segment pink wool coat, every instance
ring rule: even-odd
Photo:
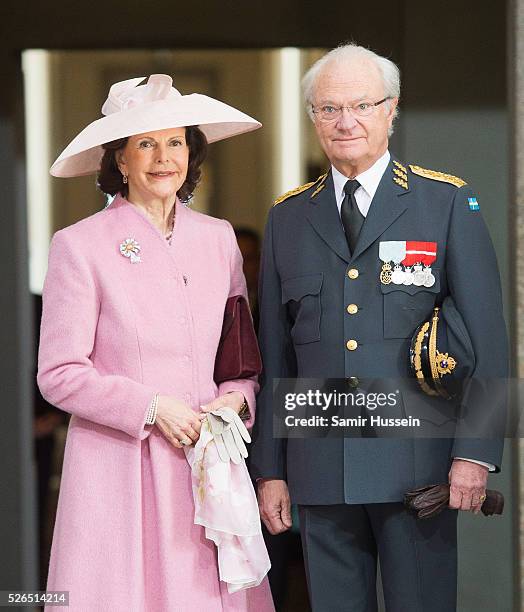
[[[226,297],[246,292],[240,253],[230,223],[192,211],[177,202],[175,227],[171,246],[139,210],[118,195],[108,208],[55,234],[51,246],[48,272],[44,289],[38,379],[43,396],[51,403],[72,414],[68,432],[47,589],[70,591],[70,611],[83,612],[106,610],[113,612],[200,612],[274,610],[266,578],[259,587],[230,595],[218,578],[216,548],[195,523],[190,469],[183,451],[172,447],[156,427],[145,426],[148,408],[155,393],[175,396],[195,408],[230,390],[242,391],[253,411],[256,382],[246,379],[215,385],[213,378],[214,359],[219,339]],[[134,263],[120,254],[119,246],[128,237],[140,244],[141,263]]]

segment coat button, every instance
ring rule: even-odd
[[[187,321],[185,317],[183,316],[182,315],[179,319],[179,323],[182,325],[185,325]]]
[[[356,388],[358,385],[360,381],[359,381],[358,377],[352,376],[347,379],[348,385],[348,386],[352,388]]]
[[[352,315],[357,313],[358,311],[358,306],[355,304],[349,304],[347,307],[347,312]]]
[[[359,276],[359,272],[357,269],[353,268],[351,268],[347,273],[348,277],[353,280],[357,278]]]
[[[352,339],[350,340],[348,340],[346,344],[348,350],[353,351],[358,347],[358,344],[356,340]]]

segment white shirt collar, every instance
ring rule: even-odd
[[[362,185],[355,194],[356,198],[360,189],[364,189],[370,200],[373,198],[383,175],[389,163],[391,156],[388,150],[369,168],[354,178]],[[339,207],[344,197],[344,187],[348,179],[332,165],[332,173],[337,203]]]

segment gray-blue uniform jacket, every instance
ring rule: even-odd
[[[409,343],[414,330],[447,295],[451,295],[467,327],[475,353],[474,377],[480,379],[506,378],[508,365],[507,337],[503,314],[499,273],[492,243],[471,189],[458,177],[402,164],[393,158],[382,177],[361,231],[354,253],[350,256],[337,207],[331,173],[286,195],[269,213],[264,240],[259,296],[260,316],[259,339],[264,366],[251,454],[252,477],[281,478],[287,480],[293,502],[301,504],[366,503],[401,501],[406,489],[446,481],[453,456],[471,458],[500,466],[503,440],[454,436],[445,438],[354,438],[276,439],[273,435],[272,400],[274,378],[346,378],[350,384],[359,379],[409,379]],[[435,279],[433,287],[384,284],[379,280],[383,263],[379,257],[380,241],[428,241],[437,243],[437,260],[431,265]],[[468,405],[468,397],[460,405],[425,396],[415,384],[403,389],[398,414],[419,416],[434,424],[437,437],[440,425],[459,413],[474,415],[475,405]],[[494,401],[492,410],[504,410]]]

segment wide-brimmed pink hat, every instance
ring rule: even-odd
[[[254,130],[261,127],[261,123],[238,110],[213,98],[200,94],[181,95],[179,91],[172,87],[172,80],[170,76],[162,74],[155,74],[150,76],[145,85],[138,85],[147,77],[140,77],[116,83],[111,86],[108,97],[101,109],[103,117],[91,123],[75,137],[53,164],[50,171],[54,177],[70,177],[87,175],[98,172],[104,151],[101,145],[114,140],[156,130],[197,125],[204,133],[209,143]]]

